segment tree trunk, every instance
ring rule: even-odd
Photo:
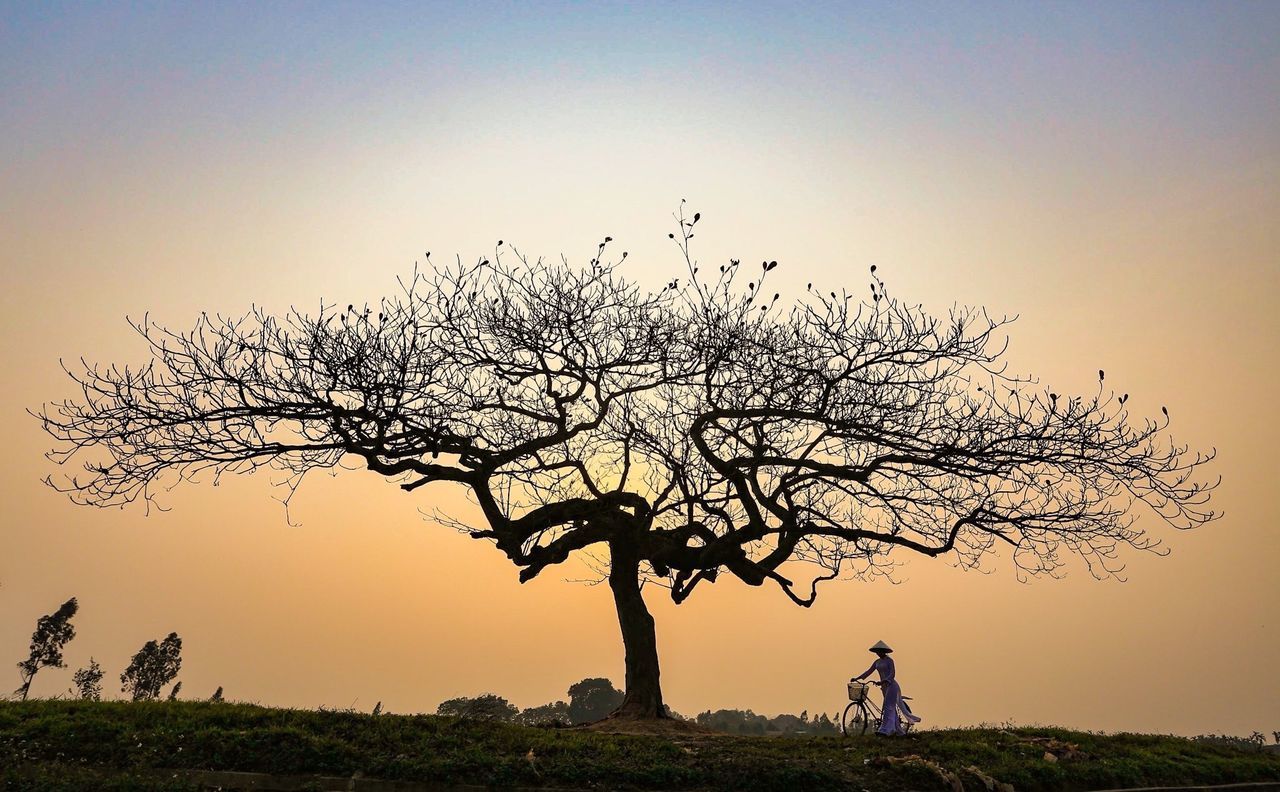
[[[662,698],[659,679],[660,675],[654,621],[645,604],[640,590],[639,571],[640,557],[634,545],[620,541],[610,542],[611,555],[609,581],[614,597],[625,650],[625,695],[623,704],[609,717],[635,719],[661,719],[667,717]]]

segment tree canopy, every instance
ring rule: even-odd
[[[437,707],[437,714],[441,715],[481,720],[512,721],[520,711],[506,699],[495,694],[486,693],[476,697],[460,697],[444,701]]]
[[[1192,528],[1215,517],[1206,505],[1214,484],[1196,473],[1211,458],[1170,440],[1167,409],[1151,418],[1132,413],[1128,395],[1111,391],[1101,370],[1092,393],[1065,396],[1008,371],[1002,361],[1010,319],[963,306],[938,314],[896,296],[872,266],[867,282],[853,291],[811,285],[794,301],[766,288],[778,262],[701,267],[689,248],[700,216],[680,210],[673,239],[683,260],[681,275],[652,290],[622,276],[628,253],[616,257],[606,236],[585,266],[529,258],[506,244],[471,264],[434,265],[429,258],[378,305],[328,304],[275,316],[260,308],[236,317],[201,315],[189,331],[172,331],[145,318],[132,324],[149,346],[150,360],[138,367],[86,364],[71,372],[81,395],[45,406],[37,414],[58,445],[50,456],[60,463],[83,460],[83,472],[50,482],[80,503],[102,506],[155,501],[175,482],[271,467],[285,471],[290,495],[309,472],[353,461],[411,491],[442,482],[464,487],[478,505],[483,523],[471,526],[448,514],[437,518],[497,547],[529,580],[587,547],[608,547],[608,571],[627,654],[625,714],[662,717],[654,625],[640,593],[641,580],[665,586],[677,603],[726,572],[751,586],[772,585],[801,606],[813,603],[822,580],[885,575],[898,551],[944,557],[973,568],[1003,545],[1021,575],[1057,574],[1071,556],[1099,577],[1121,570],[1120,548],[1159,549],[1136,521],[1140,504],[1175,528]]]
[[[586,678],[570,686],[568,690],[569,701],[568,706],[569,722],[575,724],[597,721],[605,717],[617,708],[624,701],[624,693],[616,689],[608,678]]]
[[[171,633],[161,641],[150,640],[135,654],[126,670],[121,675],[122,691],[129,693],[133,701],[158,700],[162,688],[174,680],[180,670],[182,662],[181,658],[182,640],[176,633]],[[170,694],[170,700],[176,697],[180,681]]]

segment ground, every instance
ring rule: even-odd
[[[370,715],[350,712],[293,710],[208,702],[102,703],[64,701],[0,702],[0,784],[6,789],[198,789],[199,772],[235,770],[315,778],[293,788],[325,789],[322,777],[504,786],[652,790],[906,790],[1081,790],[1176,784],[1280,781],[1280,755],[1237,741],[1188,740],[1176,737],[1122,734],[1106,735],[1045,728],[1019,729],[982,728],[923,731],[907,738],[743,737],[698,733],[667,735],[618,735],[578,729],[543,729],[430,716]]]

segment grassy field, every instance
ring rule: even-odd
[[[744,737],[689,735],[675,738],[607,735],[576,730],[542,729],[428,716],[369,715],[344,712],[276,709],[236,704],[193,702],[154,703],[37,701],[0,703],[0,781],[6,789],[193,789],[193,781],[161,770],[228,770],[317,775],[500,786],[549,786],[585,789],[895,790],[908,789],[971,789],[1063,790],[1280,780],[1280,755],[1240,744],[1129,734],[1101,735],[1054,729],[967,729],[928,731],[903,739],[860,738]]]

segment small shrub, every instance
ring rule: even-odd
[[[103,671],[95,659],[91,657],[90,663],[87,667],[79,669],[73,674],[73,682],[77,690],[80,700],[99,701],[101,697],[101,682],[103,675]]]

